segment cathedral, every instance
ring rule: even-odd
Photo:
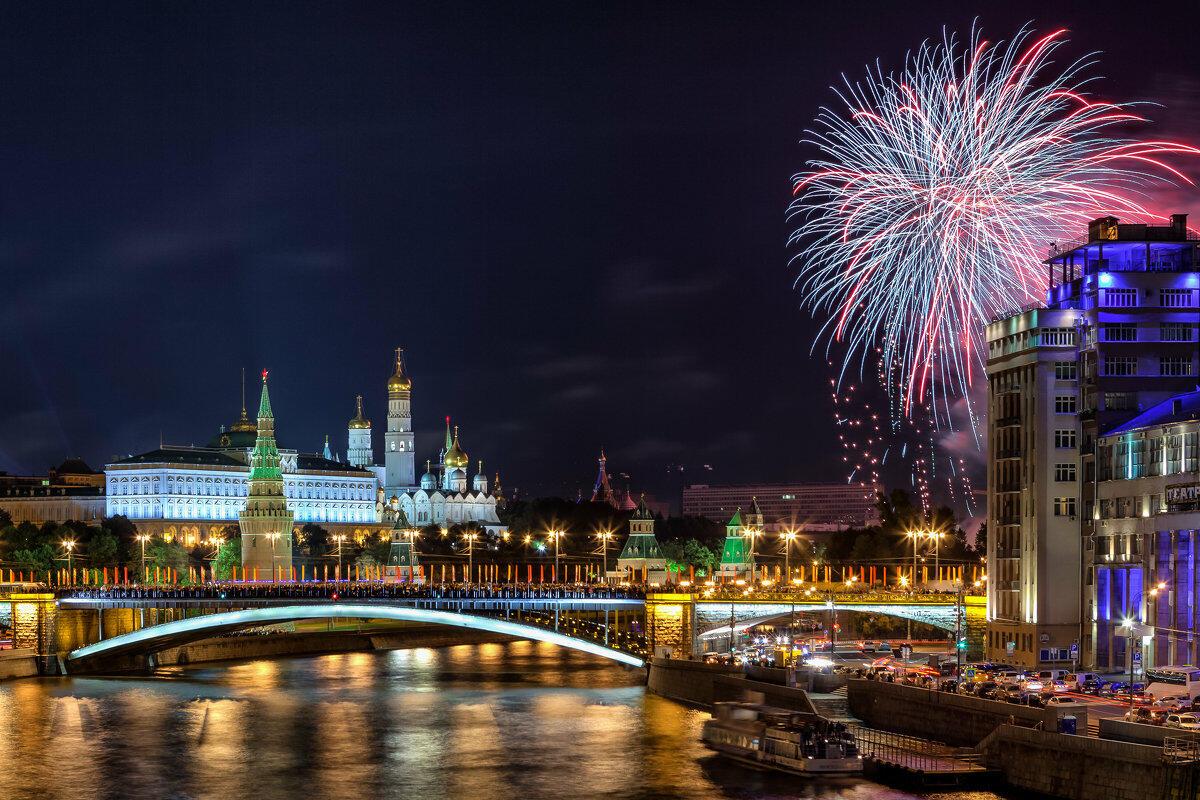
[[[353,466],[375,472],[379,483],[376,508],[379,522],[393,522],[400,511],[416,528],[432,524],[444,527],[473,522],[490,531],[501,532],[506,529],[497,516],[497,506],[504,502],[498,475],[490,488],[481,460],[477,461],[474,477],[468,476],[471,462],[460,442],[458,426],[451,427],[451,419],[447,415],[444,442],[435,460],[426,460],[424,473],[417,480],[415,437],[412,424],[412,402],[413,383],[405,368],[402,349],[397,349],[393,372],[386,384],[388,399],[383,465],[372,465],[372,422],[364,416],[361,395],[357,402],[356,415],[348,424],[348,444],[347,459]]]

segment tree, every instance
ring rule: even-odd
[[[328,530],[321,526],[313,523],[307,523],[301,528],[299,538],[302,551],[307,555],[313,558],[319,558],[327,554],[330,538]]]
[[[233,576],[233,568],[241,566],[241,537],[235,537],[222,543],[215,557],[213,565],[218,580],[230,580]]]
[[[44,543],[28,548],[17,549],[13,553],[11,559],[19,569],[27,571],[39,571],[44,572],[54,569],[56,553],[54,548],[48,543]]]
[[[148,544],[146,552],[148,564],[152,567],[169,568],[181,573],[186,573],[189,562],[188,554],[183,546],[175,542],[169,542],[157,540]]]
[[[91,567],[98,568],[117,565],[118,543],[117,537],[105,529],[94,529],[86,545],[87,553]]]

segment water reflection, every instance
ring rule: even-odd
[[[710,756],[697,742],[704,714],[644,693],[640,674],[586,655],[543,644],[520,642],[364,654],[358,653],[161,670],[152,677],[48,679],[0,683],[0,798],[232,798],[365,798],[403,795],[432,800],[455,798],[814,798],[848,800],[903,798],[912,796],[867,782],[819,784],[741,769]]]

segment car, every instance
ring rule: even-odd
[[[1177,713],[1175,714],[1169,714],[1166,719],[1165,726],[1185,730],[1193,730],[1200,731],[1200,715],[1193,713]]]
[[[1118,681],[1114,682],[1107,682],[1101,685],[1097,693],[1098,696],[1106,698],[1110,698],[1118,691],[1126,685]]]
[[[1103,681],[1096,679],[1089,679],[1081,685],[1080,690],[1082,693],[1092,695],[1098,695],[1100,688],[1104,685]]]
[[[1191,706],[1191,700],[1185,695],[1166,695],[1151,702],[1151,708],[1160,711],[1178,711]]]
[[[1075,706],[1082,705],[1081,701],[1074,697],[1069,695],[1054,695],[1046,699],[1045,704],[1047,708],[1052,708],[1064,706]]]
[[[998,684],[993,681],[985,681],[973,684],[974,689],[973,694],[978,697],[985,698],[989,697],[993,691],[997,688]]]
[[[1165,714],[1153,710],[1145,707],[1130,708],[1124,716],[1124,720],[1128,722],[1134,722],[1142,724],[1162,725],[1165,719]]]
[[[1064,669],[1051,669],[1049,670],[1042,670],[1036,673],[1036,677],[1044,683],[1056,680],[1061,680],[1065,678],[1068,673],[1068,671]]]
[[[1097,683],[1101,682],[1101,678],[1095,673],[1089,672],[1079,672],[1077,673],[1069,673],[1064,677],[1064,681],[1069,685],[1073,685],[1076,691],[1083,690],[1088,681]]]
[[[1124,685],[1113,693],[1114,700],[1125,702],[1129,702],[1131,697],[1136,700],[1144,697],[1144,685],[1135,683],[1132,686]]]
[[[1026,679],[1019,681],[1016,685],[1020,687],[1023,691],[1031,693],[1039,693],[1043,691],[1044,685],[1040,679],[1036,678],[1026,678]]]
[[[977,684],[970,681],[959,682],[955,690],[957,694],[964,695],[970,695],[974,694],[974,688]]]
[[[1052,695],[1029,695],[1027,701],[1029,706],[1039,708],[1045,708],[1048,700]]]
[[[1060,679],[1055,679],[1047,683],[1043,686],[1042,693],[1047,694],[1061,694],[1070,691],[1070,688],[1064,680]]]
[[[991,675],[992,679],[1002,684],[1014,683],[1018,682],[1022,677],[1022,673],[1011,670],[1003,670],[995,672]]]

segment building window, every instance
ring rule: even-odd
[[[1190,307],[1193,305],[1192,298],[1192,290],[1188,289],[1161,289],[1160,295],[1161,306],[1171,308]]]
[[[1077,471],[1076,465],[1071,463],[1060,463],[1055,465],[1055,481],[1060,482],[1072,482],[1076,481]]]
[[[1072,395],[1059,395],[1055,397],[1055,414],[1074,414],[1077,410],[1077,398]]]
[[[1076,497],[1056,497],[1054,500],[1054,515],[1058,517],[1072,517],[1076,516]]]
[[[1076,431],[1072,429],[1060,429],[1054,431],[1054,446],[1059,449],[1072,448],[1076,447]]]
[[[1135,394],[1130,392],[1104,392],[1104,405],[1106,410],[1130,410],[1134,408],[1135,398]]]
[[[1074,345],[1075,341],[1074,330],[1070,328],[1048,328],[1041,331],[1041,343],[1044,345]]]
[[[1130,289],[1122,288],[1120,289],[1101,289],[1101,305],[1107,307],[1137,307],[1137,289]]]
[[[1077,380],[1077,366],[1075,362],[1055,362],[1055,378],[1059,380]]]
[[[1117,357],[1109,356],[1104,359],[1104,374],[1107,376],[1133,376],[1137,375],[1137,361],[1136,357],[1125,356]]]
[[[1160,375],[1165,376],[1189,376],[1193,374],[1192,363],[1190,356],[1160,357]]]
[[[1136,323],[1106,323],[1101,326],[1102,341],[1111,342],[1132,342],[1137,341],[1137,328]]]
[[[1193,332],[1194,328],[1190,323],[1170,322],[1162,322],[1160,328],[1160,335],[1161,341],[1168,342],[1184,342],[1193,341],[1194,337]]]

